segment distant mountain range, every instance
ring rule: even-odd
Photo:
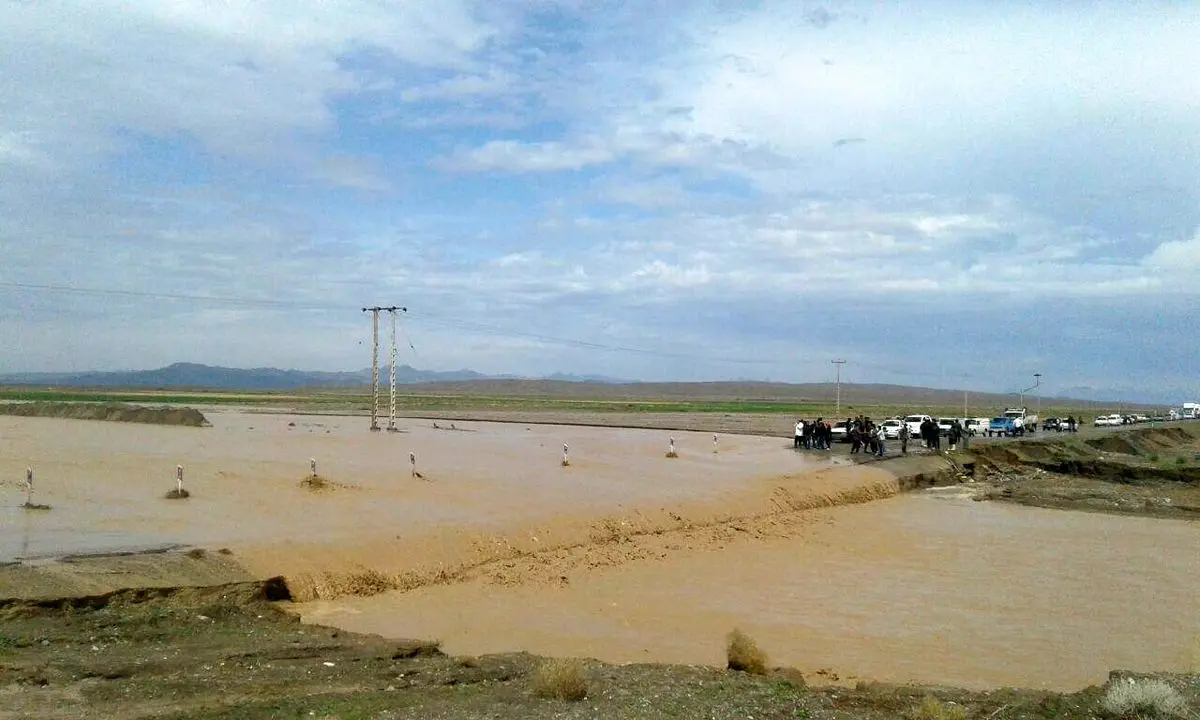
[[[189,363],[176,363],[159,369],[134,371],[64,373],[23,373],[0,375],[0,384],[78,387],[165,388],[182,388],[228,390],[293,390],[307,388],[355,387],[369,385],[371,381],[371,369],[346,372],[328,372],[270,368],[231,368]],[[517,379],[513,376],[491,376],[469,370],[443,371],[420,370],[407,365],[397,367],[396,382],[402,384],[467,382],[476,380]],[[622,381],[598,376],[577,376],[558,373],[544,379],[562,382],[586,382],[613,383]],[[387,367],[380,372],[381,382],[387,382]]]

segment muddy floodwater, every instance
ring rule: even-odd
[[[282,571],[267,565],[304,560],[305,550],[332,549],[329,553],[399,537],[407,539],[445,531],[489,533],[536,526],[563,516],[599,517],[633,508],[708,502],[774,477],[828,466],[831,462],[786,451],[787,440],[722,435],[714,448],[712,434],[498,423],[458,423],[399,420],[400,433],[368,432],[368,418],[297,416],[209,411],[210,429],[95,421],[0,416],[0,561],[59,554],[138,549],[177,544],[235,548],[262,558],[263,572]],[[35,502],[51,505],[51,512],[25,512],[23,482],[27,466],[35,470]],[[175,487],[176,465],[183,465],[189,500],[168,502],[162,495]],[[299,486],[310,473],[310,458],[329,485],[317,492]],[[678,458],[665,458],[671,436],[675,438]],[[568,444],[570,467],[562,467],[563,443]]]
[[[736,625],[756,638],[775,663],[799,667],[814,680],[920,682],[979,688],[1009,686],[1071,690],[1104,681],[1110,669],[1190,670],[1200,661],[1200,528],[1194,523],[1035,509],[942,497],[934,491],[859,505],[812,511],[819,520],[789,539],[732,543],[720,550],[681,551],[668,557],[580,571],[557,583],[500,586],[485,581],[309,605],[304,619],[382,635],[438,637],[450,653],[479,654],[521,649],[540,654],[595,657],[606,661],[723,664],[723,636]]]

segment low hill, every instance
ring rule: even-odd
[[[750,400],[787,402],[832,401],[837,390],[833,383],[796,384],[742,381],[714,382],[629,382],[598,376],[553,375],[542,380],[489,376],[469,370],[447,371],[426,371],[403,365],[397,367],[397,383],[405,386],[405,394],[651,401],[656,400],[696,400],[727,401]],[[31,373],[0,376],[0,385],[120,389],[180,389],[237,391],[282,391],[347,389],[360,390],[369,386],[372,377],[369,369],[347,372],[325,372],[270,368],[231,368],[189,363],[177,363],[162,368],[138,371],[66,373]],[[855,404],[955,407],[963,405],[963,391],[898,385],[842,383],[842,407],[852,409]],[[1004,407],[1018,404],[1018,395],[970,392],[967,398],[970,407]],[[1042,397],[1043,404],[1063,404],[1109,410],[1115,403],[1089,398]],[[382,368],[380,382],[387,385],[387,369]],[[1139,406],[1124,404],[1131,409]]]
[[[0,384],[72,387],[241,390],[292,390],[310,388],[352,387],[370,385],[371,371],[367,369],[349,372],[325,372],[270,368],[231,368],[189,363],[176,363],[159,369],[135,371],[65,373],[29,373],[0,376]],[[461,381],[487,377],[482,374],[467,370],[444,372],[418,370],[407,365],[397,366],[397,383],[406,384],[435,381]],[[381,376],[386,378],[386,369]]]

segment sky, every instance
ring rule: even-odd
[[[843,381],[1017,392],[1040,380],[1041,393],[1200,401],[1200,5],[1187,2],[790,2],[551,0],[259,0],[0,1],[0,372],[151,368],[175,362],[333,370],[360,369],[370,363],[370,305],[401,305],[399,361],[418,367],[535,376],[559,372],[644,380],[831,381],[841,358]]]

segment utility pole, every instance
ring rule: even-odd
[[[964,396],[963,413],[964,423],[968,418],[968,391],[964,390],[963,394]]]
[[[387,309],[391,316],[391,338],[390,361],[390,402],[388,432],[399,432],[395,425],[397,400],[396,389],[397,334],[396,321],[396,310],[407,312],[405,308],[392,307]]]
[[[835,359],[830,362],[836,366],[836,403],[835,418],[840,418],[840,372],[842,367],[847,361],[843,359]]]
[[[1036,390],[1040,385],[1040,381],[1041,373],[1034,373],[1035,380],[1035,384],[1034,389]],[[1037,416],[1039,420],[1041,420],[1040,405],[1040,392],[1037,396]]]
[[[370,429],[373,433],[381,430],[378,424],[379,402],[379,313],[385,311],[393,313],[397,310],[406,310],[405,308],[376,306],[362,309],[363,312],[370,312],[372,316],[372,384],[371,423]],[[392,393],[392,424],[394,427],[394,411],[395,401],[394,380],[393,378]],[[392,356],[392,373],[394,378],[395,338],[393,329]]]

